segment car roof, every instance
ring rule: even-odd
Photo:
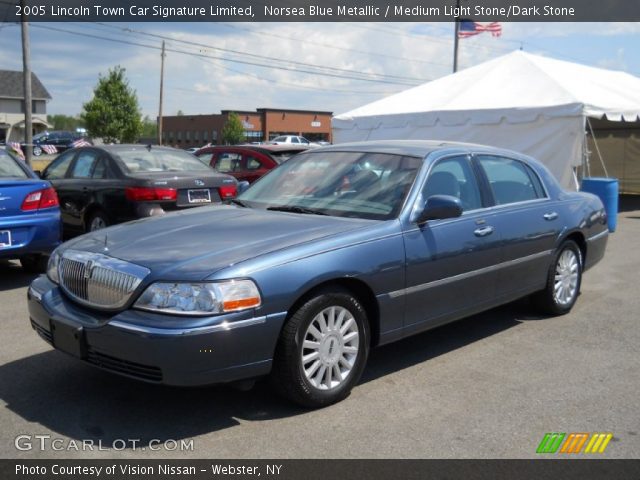
[[[477,144],[460,142],[433,140],[375,140],[331,145],[309,150],[307,151],[315,153],[317,152],[340,151],[382,153],[420,157],[425,157],[433,152],[448,150],[469,152],[467,151],[494,153],[501,153],[509,156],[526,157],[515,152],[504,149]]]
[[[91,147],[104,150],[108,152],[116,153],[124,151],[134,151],[147,150],[150,148],[153,150],[160,150],[176,152],[177,151],[185,153],[189,153],[184,150],[171,147],[160,146],[156,145],[132,144],[109,144],[107,145],[96,145]]]

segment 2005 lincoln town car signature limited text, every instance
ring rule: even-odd
[[[235,381],[269,374],[276,389],[289,399],[310,407],[324,406],[345,398],[361,376],[370,349],[531,294],[538,308],[555,315],[569,312],[578,297],[582,273],[603,258],[608,234],[602,201],[590,194],[564,191],[544,166],[529,158],[512,152],[466,144],[417,141],[388,141],[337,145],[304,152],[276,168],[227,205],[200,207],[103,229],[79,237],[56,248],[50,259],[47,273],[33,281],[28,292],[30,320],[37,333],[56,348],[106,370],[142,380],[173,385],[197,385]]]

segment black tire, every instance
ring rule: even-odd
[[[583,268],[582,254],[577,244],[571,240],[567,240],[561,244],[555,254],[547,276],[547,284],[545,288],[532,296],[533,304],[543,313],[551,315],[560,315],[568,313],[574,305],[579,295]],[[575,274],[575,281],[572,282],[568,275],[562,273],[563,269],[562,262],[570,258],[575,264],[575,271],[570,271]],[[566,296],[555,292],[559,282],[566,282],[560,286],[562,292],[567,292]],[[556,278],[557,274],[564,277],[562,278]]]
[[[41,147],[37,146],[34,146],[33,149],[33,155],[37,157],[41,155],[42,155],[42,151]]]
[[[85,231],[88,232],[95,231],[100,229],[105,228],[110,225],[109,219],[105,213],[100,210],[97,210],[90,214],[85,224]]]
[[[367,360],[369,349],[369,326],[366,313],[359,301],[348,291],[335,289],[321,292],[308,300],[292,314],[285,324],[280,336],[276,349],[271,377],[272,383],[277,392],[286,398],[304,407],[317,408],[328,406],[346,398],[360,379]],[[324,389],[314,385],[305,372],[302,358],[305,336],[311,335],[308,330],[313,321],[333,307],[337,307],[338,312],[347,311],[355,321],[358,345],[352,367],[338,385]],[[326,338],[318,341],[318,345],[328,346],[326,349],[328,356],[333,356],[336,365],[327,367],[322,364],[314,370],[321,376],[320,382],[324,381],[325,376],[320,374],[321,369],[331,370],[330,374],[335,375],[334,367],[340,370],[345,353],[341,349],[347,344],[342,342],[348,335],[339,340],[327,338],[334,334],[328,329]],[[345,313],[346,322],[352,325],[348,331],[352,334],[353,324]],[[336,344],[340,345],[336,354],[331,354]],[[338,335],[339,328],[333,332]],[[322,347],[318,347],[319,353]]]
[[[42,273],[46,272],[48,260],[48,256],[41,254],[29,254],[31,255],[26,255],[20,258],[20,262],[23,269],[24,270],[29,273]]]

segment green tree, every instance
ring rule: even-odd
[[[153,138],[157,137],[157,122],[150,119],[147,114],[142,121],[142,131],[141,136],[147,138]]]
[[[101,137],[105,143],[127,143],[134,142],[139,138],[142,128],[141,115],[135,91],[130,88],[125,76],[125,69],[117,65],[114,69],[110,69],[107,76],[100,75],[97,86],[95,87],[93,99],[83,105],[83,112],[81,117],[85,124],[91,137]]]
[[[222,139],[223,143],[232,145],[240,143],[244,141],[245,139],[244,127],[242,123],[238,114],[234,112],[229,113],[227,121],[223,127],[222,132]]]
[[[52,115],[47,115],[47,122],[53,126],[53,130],[68,130],[73,131],[79,127],[84,127],[84,123],[79,117],[66,115],[62,114],[54,114]]]

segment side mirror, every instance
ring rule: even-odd
[[[243,193],[248,189],[250,185],[248,181],[244,180],[246,181],[242,181],[238,182],[237,189],[237,195],[239,195]]]
[[[434,195],[427,198],[424,208],[417,220],[417,224],[423,224],[430,220],[434,220],[451,218],[455,218],[461,216],[463,209],[460,201],[461,200],[453,196],[445,195]]]

